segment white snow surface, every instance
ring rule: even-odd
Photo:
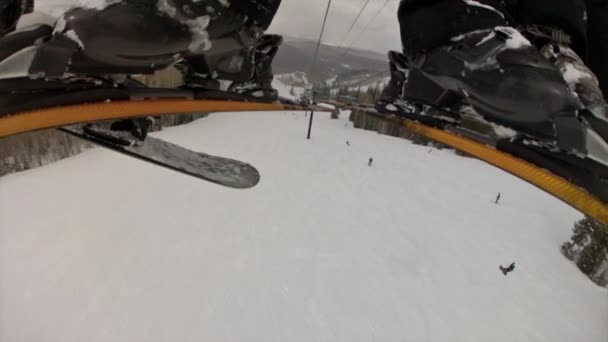
[[[336,106],[331,104],[321,102],[317,102],[317,106],[333,110],[337,109],[336,108]]]
[[[384,78],[383,78],[379,81],[366,83],[364,84],[358,85],[355,87],[349,87],[350,92],[351,91],[355,91],[359,90],[359,91],[363,92],[367,91],[370,87],[382,88],[386,86],[390,81],[390,77],[386,77]]]
[[[349,91],[357,91],[357,90],[365,92],[371,87],[375,87],[378,88],[386,86],[390,81],[390,76],[383,76],[377,73],[367,73],[361,75],[350,77],[346,79],[338,79],[335,77],[330,78],[326,83],[327,84],[331,83],[332,91],[337,91],[341,88],[348,87]]]
[[[581,214],[534,187],[477,160],[456,156],[453,152],[414,145],[407,141],[353,128],[346,111],[339,120],[330,120],[327,114],[316,114],[311,141],[305,139],[308,118],[300,112],[214,114],[185,126],[168,129],[155,135],[192,149],[248,161],[260,169],[262,182],[251,190],[231,190],[97,148],[52,165],[0,178],[0,341],[526,341],[608,341],[608,291],[593,284],[559,253],[560,244],[569,239],[571,227]],[[516,270],[505,277],[497,267],[516,262]],[[492,203],[498,192],[503,193],[500,206]],[[374,159],[373,167],[366,166],[370,156]]]
[[[450,41],[458,42],[472,35],[476,35],[478,34],[487,32],[488,34],[481,40],[476,45],[478,46],[495,37],[497,31],[501,31],[505,33],[509,36],[505,43],[504,49],[520,49],[524,47],[527,47],[532,45],[529,40],[522,35],[518,30],[512,27],[506,26],[498,26],[492,29],[476,30],[467,33],[452,37]]]
[[[280,81],[285,84],[290,86],[294,85],[302,87],[312,86],[308,79],[306,73],[302,72],[295,72],[291,73],[274,75],[274,79]]]
[[[566,82],[574,87],[579,83],[581,79],[592,78],[587,72],[579,70],[574,64],[570,63],[564,65],[561,71]]]
[[[501,27],[496,27],[495,30],[501,30],[508,33],[509,37],[505,43],[506,49],[520,49],[524,47],[528,47],[532,45],[529,40],[522,35],[518,30],[512,27],[505,26]]]
[[[517,131],[505,126],[498,124],[493,123],[489,123],[492,127],[496,135],[501,138],[514,138],[520,134]]]
[[[67,37],[74,41],[78,44],[81,49],[84,49],[84,45],[82,41],[74,30],[70,30],[65,33]]]
[[[302,87],[292,86],[287,85],[279,78],[275,77],[272,82],[272,87],[276,89],[279,93],[281,97],[287,98],[292,100],[296,100],[300,98],[304,94],[306,90]],[[293,95],[290,93],[293,88]]]

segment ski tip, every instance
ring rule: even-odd
[[[237,173],[241,176],[237,178],[232,181],[225,181],[218,184],[236,189],[244,190],[250,189],[258,185],[261,179],[261,176],[258,170],[253,166],[249,164],[246,164],[238,168],[240,169]]]
[[[243,190],[252,188],[259,184],[261,176],[258,170],[252,165],[243,162],[217,157],[213,157],[226,163],[225,165],[221,165],[210,168],[190,169],[178,168],[174,170],[196,178],[202,180],[229,188]]]

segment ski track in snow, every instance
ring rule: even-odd
[[[193,149],[250,162],[261,170],[262,182],[252,190],[232,190],[165,170],[98,148],[49,166],[0,178],[0,340],[125,341],[194,340],[217,341],[371,341],[519,341],[606,341],[608,337],[608,291],[594,285],[559,253],[560,244],[569,239],[571,226],[582,215],[532,186],[479,161],[354,128],[344,112],[340,120],[330,120],[327,114],[316,114],[312,141],[304,140],[308,120],[302,112],[213,114],[188,125],[169,129],[155,135]],[[515,271],[504,277],[497,267],[517,262]],[[491,204],[499,191],[503,194],[500,205]],[[374,157],[374,167],[367,167],[368,157]]]

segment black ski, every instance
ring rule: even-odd
[[[131,157],[201,179],[227,187],[241,189],[251,188],[259,182],[260,175],[257,169],[251,165],[241,161],[196,152],[160,139],[148,136],[143,140],[134,139],[131,134],[126,132],[118,132],[95,125],[88,124],[86,125],[76,125],[58,128],[63,132]]]

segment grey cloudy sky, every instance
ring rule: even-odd
[[[356,47],[369,49],[377,52],[384,53],[390,49],[400,50],[399,27],[397,17],[397,11],[399,0],[391,0],[378,16],[368,27],[366,31],[362,32],[365,26],[383,6],[386,0],[371,0],[350,34],[346,39],[345,46],[352,44]],[[304,38],[318,39],[324,15],[327,5],[327,0],[283,0],[271,27],[269,31],[286,35]],[[349,28],[366,0],[332,0],[332,6],[330,10],[327,24],[323,40],[326,43],[338,45],[342,43]]]

